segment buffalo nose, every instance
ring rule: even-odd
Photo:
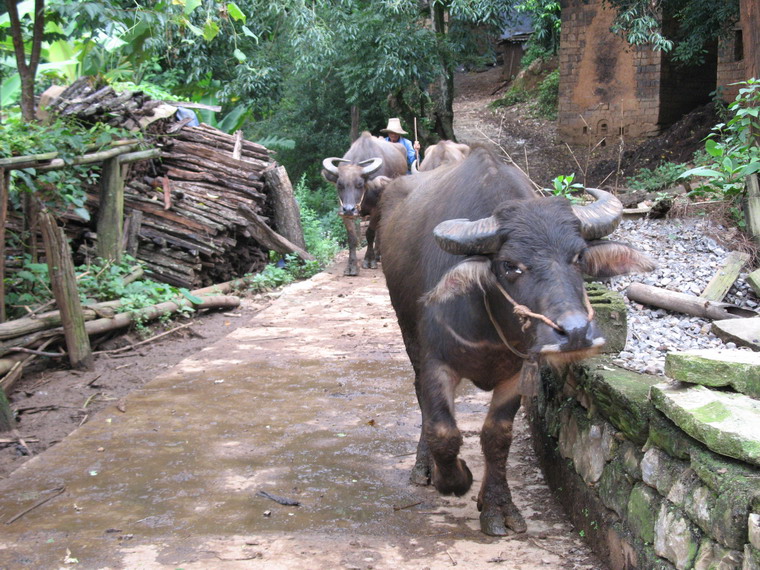
[[[564,316],[556,322],[561,329],[561,333],[565,338],[565,349],[572,349],[585,348],[591,345],[596,335],[595,327],[585,314],[575,313],[571,313]]]
[[[344,215],[352,215],[356,214],[356,206],[352,204],[344,204],[343,206],[342,204],[342,209],[341,213]]]

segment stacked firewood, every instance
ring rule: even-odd
[[[268,250],[252,240],[246,229],[247,223],[237,212],[239,205],[245,204],[267,219],[269,207],[261,173],[272,163],[267,150],[261,146],[224,133],[206,125],[184,127],[172,137],[164,139],[162,158],[155,171],[130,180],[125,187],[125,214],[129,224],[138,223],[129,210],[142,212],[139,232],[139,241],[135,257],[146,263],[149,275],[155,279],[179,286],[194,288],[224,281],[260,270],[267,261]],[[127,226],[127,233],[136,230]],[[240,149],[235,151],[236,141]]]
[[[127,242],[127,252],[146,264],[146,274],[155,280],[190,289],[226,281],[245,274],[260,271],[268,261],[268,248],[256,241],[248,230],[248,222],[238,213],[241,206],[247,207],[271,226],[272,206],[263,178],[265,170],[275,166],[266,147],[242,139],[241,134],[229,135],[203,123],[191,128],[171,114],[172,106],[148,98],[140,92],[115,93],[111,87],[96,88],[83,78],[67,88],[49,107],[55,113],[89,122],[102,122],[132,130],[150,124],[150,138],[161,151],[161,159],[133,164],[125,184],[125,236],[133,236],[133,242]],[[83,258],[92,254],[97,236],[89,231],[78,251]],[[97,189],[89,195],[88,205],[96,218],[98,206]]]
[[[81,77],[70,85],[54,100],[49,104],[49,111],[60,116],[71,116],[88,123],[102,123],[131,130],[136,130],[146,123],[145,119],[151,120],[154,116],[157,109],[163,105],[163,101],[153,100],[141,91],[132,91],[126,90],[120,93],[115,92],[111,86],[96,87],[91,77]]]

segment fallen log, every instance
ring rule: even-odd
[[[248,207],[244,205],[240,205],[237,210],[248,222],[247,229],[253,238],[263,246],[279,253],[295,253],[300,258],[305,261],[315,260],[313,256],[303,249],[277,233],[268,226],[261,217]]]
[[[713,320],[722,320],[736,318],[758,317],[758,312],[738,307],[728,303],[712,301],[704,298],[637,283],[631,283],[626,290],[626,296],[632,301],[698,317]]]
[[[26,335],[38,331],[56,327],[61,325],[61,317],[59,309],[30,317],[24,317],[10,321],[0,323],[0,339],[8,339]],[[111,311],[113,314],[113,309],[121,305],[121,301],[110,301],[81,307],[85,321],[93,320],[104,316],[104,311]]]

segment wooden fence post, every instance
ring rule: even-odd
[[[99,258],[120,262],[122,254],[123,236],[124,190],[124,183],[121,171],[121,165],[118,155],[103,162],[100,180],[100,195],[97,225],[97,242],[96,251]]]
[[[760,244],[760,187],[757,174],[752,174],[746,178],[746,199],[745,218],[747,225],[747,230],[750,235],[756,244]]]
[[[42,211],[39,216],[40,226],[44,242],[52,289],[60,312],[66,345],[71,366],[78,369],[90,369],[93,364],[93,357],[88,335],[85,328],[85,321],[78,293],[75,273],[69,245],[61,228],[59,228],[53,216],[48,211]]]
[[[7,222],[7,218],[8,200],[10,188],[10,171],[6,171],[4,167],[0,167],[0,322],[5,322],[7,317],[5,298],[5,286],[4,282],[5,274],[5,230]]]

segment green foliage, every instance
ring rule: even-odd
[[[57,152],[57,157],[67,162],[86,153],[100,150],[114,141],[131,134],[101,123],[89,128],[73,122],[59,119],[45,126],[23,121],[19,115],[10,115],[0,131],[0,157],[6,157]],[[69,212],[89,221],[89,213],[85,206],[87,190],[95,184],[99,177],[99,165],[83,165],[37,173],[33,168],[11,171],[10,197],[16,204],[22,192],[30,192],[45,206],[57,213]]]
[[[644,168],[639,169],[637,173],[627,179],[627,184],[631,189],[653,192],[671,187],[677,184],[681,175],[684,171],[685,165],[671,162],[663,162],[654,169]]]
[[[554,54],[550,51],[537,44],[528,42],[528,47],[520,62],[521,68],[527,68],[532,63],[537,60],[547,60]]]
[[[53,297],[48,274],[48,264],[34,263],[27,257],[20,270],[14,273],[8,273],[5,278],[6,300],[9,318],[18,318],[28,313],[22,307],[38,307]]]
[[[566,198],[574,203],[580,203],[581,199],[576,195],[584,190],[584,185],[573,181],[575,176],[573,173],[569,175],[559,175],[552,180],[552,188],[547,188],[553,195]]]
[[[494,108],[505,107],[509,107],[517,104],[524,103],[530,100],[531,95],[525,88],[520,85],[512,85],[502,97],[490,103],[490,107]]]
[[[181,289],[147,279],[139,279],[125,284],[125,278],[140,267],[139,262],[126,255],[120,264],[98,261],[75,268],[81,303],[85,306],[100,302],[115,300],[121,300],[119,311],[137,313],[141,309],[155,304],[177,299],[184,296],[193,302],[200,301],[185,289]],[[27,256],[21,270],[6,276],[6,302],[11,309],[9,313],[10,318],[17,318],[27,314],[24,307],[34,308],[42,305],[53,299],[47,264],[33,263]],[[193,312],[192,307],[183,307],[180,312],[184,313]]]
[[[549,55],[554,55],[558,52],[560,43],[561,17],[561,9],[560,2],[553,0],[524,0],[515,8],[520,12],[530,14],[533,22],[534,33],[529,41],[529,49],[526,57],[530,52],[532,58],[526,63],[522,62],[524,66],[536,59],[536,54],[541,53]]]
[[[738,200],[745,195],[745,177],[760,171],[760,144],[755,133],[760,132],[760,80],[751,79],[741,83],[742,87],[734,102],[729,105],[729,112],[732,116],[727,123],[721,123],[715,126],[705,142],[705,150],[709,158],[706,162],[683,173],[680,178],[702,177],[706,180],[692,191],[692,195],[708,195],[725,200]]]
[[[628,42],[634,45],[647,44],[658,50],[670,51],[673,60],[683,65],[701,64],[707,52],[706,48],[709,43],[729,33],[739,17],[739,0],[727,0],[719,2],[712,0],[663,0],[659,2],[652,2],[648,0],[604,0],[617,9],[618,13],[612,30],[626,38]],[[661,13],[669,23],[667,33],[664,32],[661,23]]]
[[[556,119],[559,95],[559,81],[560,77],[559,70],[555,70],[547,75],[541,82],[535,91],[531,91],[525,88],[522,83],[515,83],[507,91],[503,97],[494,101],[489,105],[493,108],[507,107],[523,103],[529,103],[528,110],[532,116],[552,120]]]
[[[556,119],[558,107],[560,73],[558,69],[547,75],[545,79],[539,84],[538,91],[538,95],[532,108],[533,113],[538,116],[552,120]]]

